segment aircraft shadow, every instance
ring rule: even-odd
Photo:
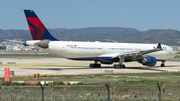
[[[42,68],[44,67],[40,68],[42,67],[36,68],[21,68],[24,69],[29,69],[44,70],[55,70],[59,71],[64,70],[80,70],[85,69],[83,70],[88,69],[86,70],[93,69],[109,69],[118,70],[122,70],[120,69],[115,69],[111,66],[107,66],[103,67],[103,66],[100,68],[89,68],[89,66],[54,66],[51,68]],[[158,71],[165,71],[167,70],[156,69],[160,67],[161,66],[156,66],[154,67],[128,67],[121,69],[123,70],[124,69],[128,70],[126,69],[133,70],[143,70]],[[167,66],[170,67],[174,67],[172,68],[177,67],[178,67],[178,65],[175,65],[171,66]],[[52,68],[55,67],[57,68]],[[164,68],[166,67],[161,67]]]
[[[172,67],[177,67],[178,69],[179,65],[169,65],[164,67],[158,66],[155,67],[167,68]]]
[[[124,69],[128,69],[139,70],[145,70],[158,71],[167,71],[165,70],[156,69],[155,67],[127,67]]]

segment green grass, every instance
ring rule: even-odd
[[[180,59],[180,55],[177,55],[173,58],[177,59]]]
[[[106,83],[110,82],[110,86],[111,98],[113,98],[112,94],[113,95],[119,100],[123,100],[125,101],[125,97],[122,96],[129,96],[127,97],[129,100],[133,100],[142,101],[142,98],[148,100],[150,99],[149,95],[152,94],[151,99],[152,100],[158,99],[157,94],[158,87],[157,86],[157,82],[159,82],[163,81],[163,85],[166,85],[164,91],[166,92],[162,92],[163,98],[166,100],[172,100],[175,95],[175,94],[179,94],[180,89],[179,84],[180,86],[180,73],[178,72],[164,72],[160,73],[141,73],[119,74],[104,74],[82,75],[53,75],[55,76],[49,75],[43,75],[39,78],[27,77],[23,77],[19,78],[17,77],[10,80],[13,81],[31,81],[29,80],[36,81],[61,81],[57,84],[52,85],[54,86],[45,85],[45,92],[46,101],[48,99],[51,94],[51,91],[53,95],[52,95],[54,99],[57,98],[63,98],[61,97],[57,97],[60,96],[67,97],[65,101],[72,101],[83,100],[83,98],[85,98],[90,99],[87,101],[99,101],[97,97],[98,91],[100,94],[99,99],[103,99],[107,98],[107,94]],[[6,91],[13,93],[14,92],[15,93],[19,92],[18,90],[22,91],[21,95],[26,94],[30,96],[36,95],[37,96],[41,96],[38,94],[41,94],[40,89],[41,89],[39,85],[31,85],[12,83],[10,83],[6,86],[10,86],[14,88],[14,90],[12,90],[8,88],[4,88],[5,85],[3,80],[1,77],[1,88],[0,92],[2,92],[5,94]],[[81,81],[81,83],[74,85],[64,85],[63,86],[62,81]],[[133,98],[134,94],[136,94],[137,98]],[[176,100],[180,99],[177,96]],[[69,98],[73,97],[73,99]],[[32,97],[31,100],[33,100]],[[23,88],[21,87],[24,86]],[[30,87],[33,86],[35,87]],[[6,93],[9,94],[11,93]],[[85,95],[82,94],[84,93]],[[89,94],[91,95],[86,95]],[[85,97],[80,97],[83,96]],[[143,96],[145,97],[140,97]],[[91,98],[93,97],[94,99]]]
[[[159,81],[163,81],[169,84],[179,84],[180,82],[176,80],[180,79],[180,73],[178,72],[163,72],[161,73],[139,73],[121,74],[102,74],[84,75],[49,75],[43,75],[39,78],[27,77],[13,77],[12,76],[11,81],[81,81],[83,84],[90,85],[94,84],[99,85],[103,85],[107,82],[111,82],[113,84],[121,84],[121,86],[124,85],[144,85],[148,84],[152,85]],[[0,80],[3,84],[3,78],[1,78]]]

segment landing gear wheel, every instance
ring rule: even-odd
[[[93,64],[90,64],[89,67],[92,68],[94,67]]]
[[[114,64],[113,67],[115,69],[120,69],[122,67],[119,65]]]
[[[125,68],[125,65],[124,64],[120,65],[118,65],[114,64],[113,67],[114,69],[118,69]]]
[[[165,64],[161,64],[161,67],[165,67]]]
[[[123,64],[122,63],[121,68],[125,68],[125,65]]]
[[[161,66],[161,67],[165,67],[165,62],[167,61],[163,60]]]
[[[101,64],[97,64],[97,67],[100,68],[101,68]]]
[[[114,69],[118,68],[118,65],[114,64],[113,67]]]
[[[101,64],[90,64],[89,67],[92,68],[100,68],[101,66]]]

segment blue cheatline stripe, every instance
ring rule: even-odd
[[[33,25],[33,24],[28,21],[27,21],[29,26],[30,26],[34,29],[35,35],[35,40],[39,39],[38,38],[37,27]]]
[[[76,60],[90,60],[94,61],[107,62],[112,62],[111,58],[113,57],[86,57],[84,58],[69,58],[67,59]],[[114,60],[114,62],[115,62],[115,61]]]
[[[35,14],[33,10],[24,10],[26,17],[31,17],[38,18],[36,14]]]
[[[74,60],[86,60],[84,61],[88,60],[91,60],[92,61],[96,60],[96,57],[89,57],[87,58],[69,58],[67,59]]]
[[[74,60],[81,60],[82,62],[82,60],[86,61],[86,60],[90,61],[94,61],[105,62],[119,62],[119,59],[110,59],[113,57],[83,57],[85,58],[81,57],[83,58],[69,58],[67,59]],[[125,62],[129,62],[136,61],[138,60],[132,60],[128,59],[130,60],[125,60]]]

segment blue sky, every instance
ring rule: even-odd
[[[47,28],[77,28],[98,27],[128,27],[137,29],[141,31],[152,29],[163,29],[167,28],[167,27],[171,29],[180,30],[180,0],[2,0],[0,4],[0,29],[28,29],[28,27],[23,10],[24,9],[30,9],[35,11],[38,16]]]

